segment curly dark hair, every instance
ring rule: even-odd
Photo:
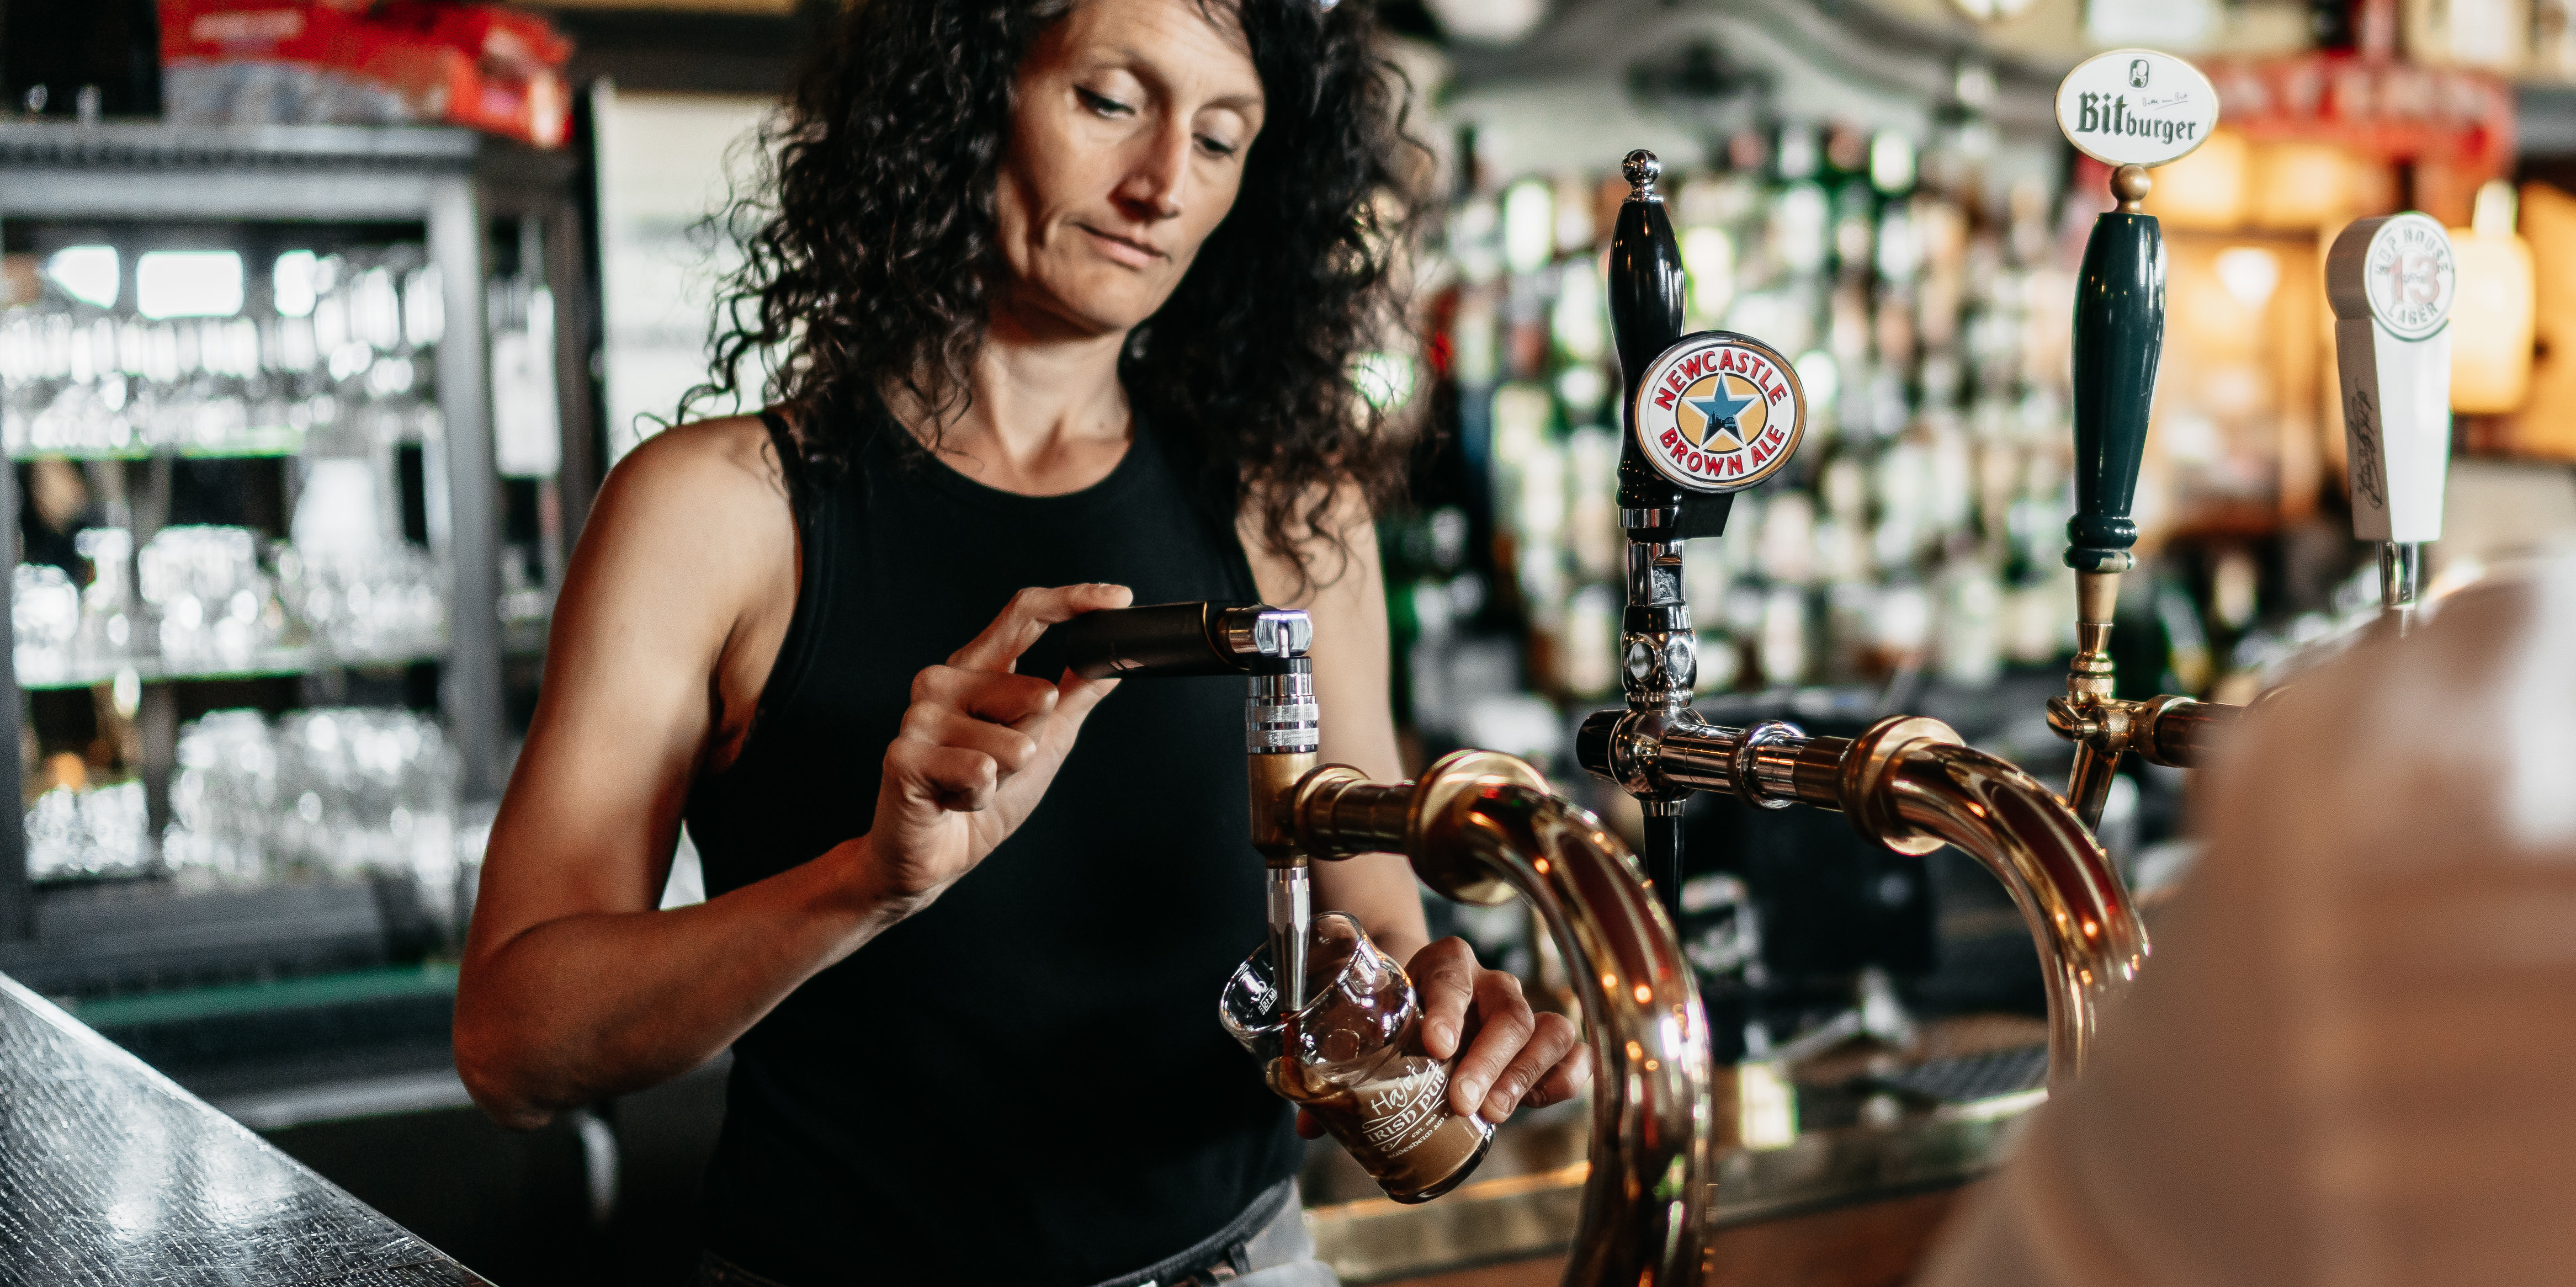
[[[1334,486],[1356,482],[1376,513],[1400,495],[1409,443],[1352,385],[1357,355],[1392,339],[1401,323],[1397,269],[1417,226],[1423,148],[1406,135],[1407,82],[1375,52],[1371,0],[1199,0],[1211,17],[1245,36],[1268,104],[1235,201],[1165,305],[1130,337],[1119,372],[1132,404],[1162,427],[1176,455],[1233,513],[1256,506],[1261,540],[1316,580],[1304,537],[1341,538],[1327,522]],[[821,408],[901,387],[945,425],[970,402],[967,375],[1007,268],[997,243],[995,203],[1018,69],[1034,38],[1078,0],[864,0],[848,9],[780,116],[761,134],[766,168],[721,217],[746,256],[719,291],[711,378],[685,396],[680,409],[743,395],[747,363],[766,367],[763,395],[772,403]],[[866,429],[851,415],[800,416],[796,444],[807,463],[845,469]]]

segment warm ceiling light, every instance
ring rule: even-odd
[[[2145,204],[2146,212],[2181,228],[2234,229],[2243,222],[2248,198],[2249,147],[2241,133],[2224,128],[2213,131],[2205,143],[2190,154],[2153,172],[2153,184]]]
[[[2480,191],[2473,227],[2450,229],[2456,267],[2456,295],[2450,319],[2452,358],[2452,409],[2462,414],[2503,414],[2520,408],[2529,395],[2535,322],[2535,274],[2531,249],[2513,230],[2512,188],[2497,180]]]
[[[2274,141],[2254,150],[2248,171],[2252,222],[2262,227],[2289,230],[2317,229],[2349,219],[2356,209],[2363,184],[2359,169],[2369,163],[2339,144],[2301,141]]]

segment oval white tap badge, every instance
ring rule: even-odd
[[[1640,383],[1633,412],[1634,432],[1647,460],[1666,478],[1687,490],[1725,494],[1754,486],[1778,471],[1792,457],[1803,435],[1805,412],[1802,387],[1792,366],[1768,345],[1738,333],[1711,330],[1684,337],[1657,357]]]
[[[2132,48],[2105,52],[2083,61],[2066,76],[2057,94],[2056,111],[2062,132],[2079,151],[2108,165],[2160,166],[2183,157],[2204,142],[2220,116],[2218,98],[2209,80],[2187,62],[2156,51]]]
[[[2372,313],[2382,325],[2401,339],[2418,340],[2434,334],[2445,324],[2456,293],[2456,270],[2452,247],[2445,229],[2431,217],[2414,211],[2387,218],[2372,236],[2364,258],[2364,291]]]

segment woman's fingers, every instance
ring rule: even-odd
[[[1536,1014],[1530,1037],[1493,1084],[1483,1101],[1481,1111],[1487,1121],[1499,1124],[1528,1098],[1539,1104],[1553,1101],[1531,1095],[1578,1048],[1581,1036],[1575,1024],[1561,1014]]]
[[[900,784],[906,797],[928,802],[945,811],[976,812],[989,807],[1000,780],[1000,769],[992,757],[978,750],[900,738],[889,747],[886,760],[886,772]]]
[[[1013,669],[1022,653],[1042,635],[1047,627],[1090,611],[1126,607],[1132,602],[1132,591],[1123,586],[1096,583],[1061,587],[1023,589],[1017,593],[994,622],[950,659],[949,665],[963,669],[1006,672]]]
[[[1592,1054],[1590,1046],[1578,1042],[1570,1053],[1543,1076],[1522,1102],[1525,1106],[1539,1107],[1565,1101],[1581,1095],[1591,1082]]]
[[[1478,1029],[1453,1072],[1450,1097],[1453,1110],[1461,1116],[1477,1112],[1485,1105],[1488,1095],[1532,1037],[1535,1019],[1515,976],[1495,969],[1478,972],[1474,987],[1474,1008]]]
[[[887,749],[872,841],[874,851],[895,892],[912,897],[934,896],[968,870],[1016,827],[1044,789],[1083,712],[1098,701],[1098,693],[1014,673],[1019,656],[1048,626],[1084,612],[1126,605],[1132,596],[1124,586],[1088,585],[1022,591],[987,629],[946,663],[917,672],[898,736]],[[1069,697],[1078,708],[1072,719],[1056,719]]]
[[[1013,727],[976,718],[952,708],[933,704],[917,704],[906,710],[899,736],[908,740],[981,752],[992,760],[1002,777],[1026,767],[1038,752],[1037,742],[1027,733]]]
[[[1088,714],[1118,684],[1115,679],[1085,680],[1068,671],[1055,683],[1014,674],[1019,658],[1050,626],[1092,611],[1128,607],[1134,595],[1126,586],[1095,583],[1051,588],[1030,588],[1019,591],[989,627],[951,657],[947,666],[931,668],[915,686],[914,701],[952,691],[976,695],[969,712],[1042,737],[1058,748],[1068,747]],[[967,677],[1008,678],[1013,682],[990,688],[975,687]],[[1041,731],[1040,718],[1051,714],[1060,717],[1054,730]]]
[[[1459,1050],[1478,970],[1472,951],[1462,939],[1453,937],[1436,941],[1419,950],[1407,966],[1423,1011],[1423,1041],[1425,1053],[1434,1059],[1447,1060]]]
[[[1318,1138],[1325,1134],[1325,1126],[1309,1111],[1300,1107],[1295,1116],[1295,1129],[1300,1137],[1310,1140]]]
[[[948,666],[933,666],[917,673],[911,691],[911,709],[942,705],[983,720],[1028,731],[1034,722],[1055,710],[1060,696],[1056,686],[1034,677]]]
[[[1056,712],[1077,730],[1091,710],[1122,681],[1112,678],[1085,680],[1068,668],[1057,685],[1060,697]]]

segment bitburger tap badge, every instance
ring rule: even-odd
[[[1774,349],[1745,335],[1715,330],[1685,336],[1652,362],[1636,394],[1632,423],[1638,444],[1652,467],[1676,485],[1700,493],[1728,493],[1751,487],[1773,475],[1792,457],[1802,437],[1805,418],[1803,389],[1793,368]]]

